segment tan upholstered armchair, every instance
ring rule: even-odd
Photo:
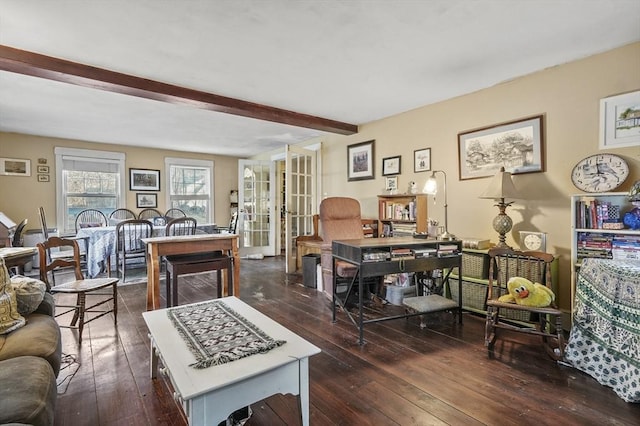
[[[323,281],[325,292],[329,295],[333,295],[332,254],[332,241],[337,240],[360,239],[364,238],[364,234],[362,226],[360,203],[356,200],[352,198],[340,197],[331,197],[323,200],[320,205],[320,219],[323,243],[321,257],[321,261],[323,276]],[[353,277],[356,272],[356,268],[352,265],[345,262],[338,262],[336,266],[337,275],[344,278]]]

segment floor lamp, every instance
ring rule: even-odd
[[[511,173],[505,171],[504,167],[501,167],[499,171],[492,179],[489,186],[479,198],[488,199],[493,199],[497,201],[496,205],[499,209],[499,213],[492,222],[494,230],[499,233],[499,242],[496,247],[500,247],[511,248],[506,243],[506,234],[512,229],[513,221],[505,212],[506,208],[514,202],[505,202],[505,198],[519,198],[518,193],[511,178]]]
[[[435,170],[427,180],[424,186],[423,193],[435,196],[437,192],[437,186],[436,173],[442,173],[444,178],[443,194],[444,196],[444,215],[445,213],[444,231],[442,234],[438,235],[438,239],[443,240],[455,240],[455,235],[448,233],[448,208],[446,190],[446,173],[441,170]]]

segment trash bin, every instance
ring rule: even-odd
[[[317,265],[320,264],[320,254],[309,254],[302,256],[303,282],[304,286],[312,288],[316,288],[317,274]]]

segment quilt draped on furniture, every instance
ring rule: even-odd
[[[567,349],[566,358],[573,366],[592,376],[602,384],[610,387],[623,399],[628,402],[640,402],[640,261],[596,259],[583,259],[576,285],[576,296],[573,323]]]

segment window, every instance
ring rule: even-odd
[[[167,208],[178,208],[184,211],[186,215],[194,218],[201,224],[206,223],[210,224],[213,210],[213,176],[214,164],[212,161],[200,160],[194,160],[174,158],[165,158],[165,169],[167,172]]]
[[[121,206],[125,206],[124,189],[124,168],[125,157],[124,153],[65,148],[55,147],[56,164],[57,226],[61,235],[75,233],[75,218],[80,211],[89,208],[98,209],[107,215],[115,209]]]

